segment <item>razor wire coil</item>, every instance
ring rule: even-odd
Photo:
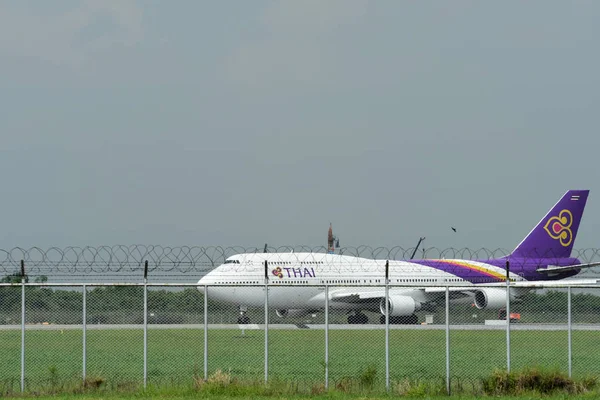
[[[265,249],[261,247],[223,246],[172,246],[150,245],[112,245],[114,246],[54,247],[45,249],[38,247],[25,248],[17,247],[8,250],[0,248],[0,271],[6,274],[15,272],[20,266],[21,260],[26,264],[28,273],[84,274],[92,273],[138,272],[143,266],[144,262],[148,260],[149,272],[176,273],[180,274],[205,272],[222,264],[230,256],[243,253],[263,253]],[[494,249],[446,248],[429,247],[417,250],[415,259],[449,259],[482,260],[504,257],[511,252],[506,249],[498,248]],[[405,248],[400,246],[390,247],[374,247],[362,245],[354,247],[345,247],[337,249],[335,254],[358,257],[369,260],[409,260],[415,251],[414,247]],[[314,255],[322,255],[327,253],[327,247],[321,246],[296,245],[292,246],[266,247],[267,253],[310,253]],[[585,263],[600,261],[600,248],[587,248],[574,250],[572,256]],[[544,254],[543,257],[551,258],[552,255]]]

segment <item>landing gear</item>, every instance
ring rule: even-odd
[[[350,324],[367,324],[368,322],[368,318],[365,314],[358,312],[354,313],[356,314],[349,315],[347,319],[349,325]]]
[[[411,314],[413,315],[405,316],[390,316],[389,319],[389,323],[392,324],[418,324],[418,318],[416,314]],[[380,318],[380,322],[381,324],[385,324],[385,315],[381,315]]]
[[[520,313],[512,312],[510,314],[510,322],[513,323],[514,323],[519,321],[521,317]],[[506,320],[506,308],[501,308],[500,310],[499,308],[499,312],[498,316],[499,320]]]
[[[239,309],[239,315],[237,319],[237,323],[240,324],[250,324],[250,320],[248,316],[246,315],[247,309],[246,307],[242,306],[240,306]]]

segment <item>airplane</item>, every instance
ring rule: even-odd
[[[263,307],[265,299],[265,282],[268,281],[269,307],[274,308],[278,317],[304,316],[324,310],[325,304],[325,285],[331,285],[328,291],[330,309],[348,311],[348,324],[365,324],[369,322],[364,310],[380,313],[380,323],[385,323],[386,306],[385,296],[386,270],[389,287],[388,298],[389,324],[418,324],[416,311],[435,309],[436,304],[444,303],[447,285],[451,303],[471,302],[479,309],[500,309],[506,306],[506,284],[508,263],[508,278],[511,282],[511,299],[517,299],[527,293],[535,283],[548,285],[575,276],[583,269],[599,266],[600,262],[586,264],[570,256],[590,190],[568,190],[509,255],[495,259],[475,260],[450,259],[394,260],[379,260],[329,253],[245,253],[232,256],[197,282],[200,292],[208,285],[209,298],[239,306],[238,324],[248,324],[247,307]],[[569,284],[597,284],[600,280],[569,280]]]

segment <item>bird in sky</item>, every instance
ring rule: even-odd
[[[456,228],[452,227],[450,228],[455,232],[457,232]]]

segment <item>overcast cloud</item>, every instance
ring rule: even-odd
[[[129,244],[253,246],[298,244],[324,245],[330,221],[343,246],[413,246],[419,236],[427,236],[425,246],[513,248],[567,189],[592,190],[575,247],[599,247],[600,191],[598,175],[600,80],[600,3],[591,1],[421,2],[343,0],[172,2],[121,0],[0,1],[0,166],[3,172],[0,248]]]

